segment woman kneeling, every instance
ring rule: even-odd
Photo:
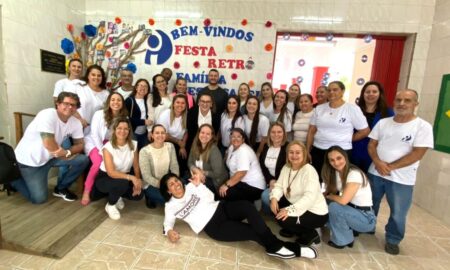
[[[174,174],[169,173],[161,179],[160,191],[166,201],[165,209],[164,232],[172,243],[180,240],[180,234],[173,229],[175,222],[177,218],[182,219],[189,224],[196,234],[203,230],[207,235],[216,240],[221,241],[242,241],[251,240],[256,242],[265,247],[267,255],[288,259],[296,256],[300,257],[313,258],[317,258],[317,251],[309,247],[301,247],[295,243],[284,242],[275,237],[264,222],[255,208],[254,205],[247,201],[227,201],[219,202],[214,200],[214,195],[206,186],[201,183],[199,175],[194,170],[192,178],[190,183],[184,186],[180,179]],[[245,218],[249,223],[242,223]]]

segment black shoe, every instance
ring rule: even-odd
[[[280,236],[287,237],[285,238],[290,238],[294,236],[294,233],[293,233],[288,230],[283,228],[283,230],[282,228],[279,232]]]
[[[272,252],[267,251],[266,253],[270,256],[272,256],[284,259],[290,259],[296,257],[296,254],[292,251],[288,249],[285,247],[281,247],[279,250]]]
[[[354,237],[358,237],[360,233],[360,232],[353,230],[353,235]]]
[[[317,235],[314,237],[309,239],[305,239],[300,237],[296,239],[296,242],[300,244],[300,245],[307,246],[311,246],[313,244],[320,244],[321,240],[319,235]]]
[[[59,197],[65,200],[66,201],[74,201],[78,199],[77,195],[71,192],[70,190],[66,189],[58,190],[56,186],[53,193],[54,196]]]
[[[386,242],[385,247],[385,251],[390,254],[393,255],[398,255],[400,251],[399,246],[397,244],[393,244]]]
[[[346,245],[341,246],[336,244],[330,240],[329,242],[328,240],[328,245],[334,248],[338,249],[342,249],[346,247],[352,248],[354,243],[355,242],[352,242]]]

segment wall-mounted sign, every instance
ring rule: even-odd
[[[55,53],[41,49],[40,51],[41,59],[41,70],[43,71],[61,74],[65,74],[66,72],[65,63],[66,59],[64,55]]]

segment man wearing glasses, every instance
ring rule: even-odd
[[[54,190],[53,195],[61,198],[67,201],[75,201],[78,197],[68,189],[73,182],[80,176],[88,164],[88,158],[84,155],[80,154],[83,150],[83,129],[80,121],[73,116],[80,104],[78,95],[68,92],[63,92],[58,95],[56,103],[56,108],[50,108],[40,111],[27,128],[15,151],[16,156],[22,177],[12,183],[13,187],[19,191],[23,196],[34,204],[40,204],[47,201],[48,193],[48,173],[51,167],[58,167],[69,166],[68,172],[62,176],[58,177],[57,184]],[[61,147],[63,140],[69,137],[73,138],[73,145],[67,150]]]

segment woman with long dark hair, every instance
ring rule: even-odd
[[[168,94],[167,81],[164,76],[160,74],[155,74],[152,79],[152,93],[148,96],[147,101],[148,115],[148,119],[153,121],[153,123],[156,123],[160,117],[161,113],[166,110],[171,108],[172,102],[172,96]],[[151,130],[151,126],[148,126],[148,129]]]
[[[222,112],[220,127],[220,136],[221,141],[220,145],[221,151],[224,155],[225,150],[229,147],[230,143],[230,133],[233,128],[238,128],[245,129],[244,122],[239,106],[240,106],[239,97],[234,95],[228,97],[226,109],[223,114]]]
[[[255,96],[250,96],[247,100],[245,107],[246,108],[245,113],[243,116],[245,128],[244,131],[247,136],[249,145],[255,151],[258,158],[264,146],[267,141],[267,134],[270,124],[269,118],[259,113],[260,108],[260,104],[258,100]]]

